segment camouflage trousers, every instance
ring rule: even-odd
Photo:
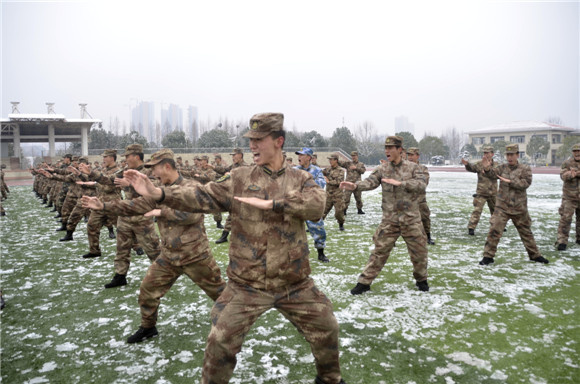
[[[134,243],[139,243],[151,261],[153,261],[160,255],[160,246],[153,219],[143,220],[137,223],[128,221],[121,216],[118,220],[117,237],[117,247],[116,256],[114,260],[115,273],[122,275],[126,275],[130,265],[131,255],[131,251]]]
[[[67,221],[68,223],[68,219],[71,213],[77,204],[78,200],[78,196],[71,194],[67,194],[63,204],[62,205],[61,212],[62,220],[63,222]]]
[[[418,204],[421,217],[421,221],[425,232],[429,235],[431,233],[431,229],[430,210],[426,201],[423,201]]]
[[[358,279],[359,283],[370,285],[383,269],[395,244],[397,239],[402,236],[406,243],[408,251],[413,267],[413,276],[417,282],[427,280],[428,274],[427,269],[428,261],[427,238],[423,226],[421,222],[405,225],[381,222],[374,235],[373,240],[375,247],[368,260],[367,264]]]
[[[225,289],[226,283],[222,278],[220,269],[210,251],[202,256],[201,260],[182,266],[174,266],[167,258],[162,255],[155,260],[149,268],[140,286],[139,303],[141,314],[141,326],[145,328],[150,328],[156,325],[158,316],[158,310],[160,303],[160,299],[166,294],[181,275],[185,274],[207,294],[214,302]]]
[[[494,215],[493,214],[495,210],[495,206],[496,196],[488,196],[474,195],[473,203],[474,209],[471,215],[468,225],[468,229],[475,229],[477,226],[481,216],[485,203],[487,202],[490,211],[490,215]]]
[[[327,191],[326,196],[326,203],[323,218],[324,220],[328,214],[334,205],[335,213],[335,218],[339,224],[344,224],[345,220],[344,210],[345,210],[344,196],[343,191],[337,188],[337,189],[331,192]]]
[[[83,209],[82,204],[80,199],[78,199],[76,204],[74,208],[70,214],[67,221],[67,231],[75,231],[76,227],[82,218],[89,212],[89,208],[84,208]]]
[[[91,211],[87,225],[87,232],[89,243],[89,253],[96,254],[100,253],[100,233],[102,226],[112,227],[116,224],[117,220],[117,216],[113,216],[109,214],[107,214],[100,210],[91,210]]]
[[[213,218],[216,223],[221,223],[222,219],[222,215],[220,211],[219,213],[215,213],[213,214]]]
[[[560,217],[558,229],[557,234],[557,244],[568,244],[568,240],[573,216],[576,214],[576,240],[578,240],[580,236],[580,231],[578,214],[580,211],[580,201],[576,200],[564,199],[563,197],[559,211]]]
[[[315,247],[317,249],[325,249],[326,233],[324,226],[324,220],[320,219],[322,220],[317,221],[317,222],[306,220],[306,224],[309,232],[313,238]]]
[[[502,237],[504,229],[508,220],[511,220],[516,228],[527,252],[530,259],[534,259],[541,256],[533,236],[531,229],[532,221],[527,211],[514,214],[510,214],[501,209],[496,209],[490,220],[490,227],[484,249],[483,256],[491,258],[495,256],[500,238]]]
[[[355,197],[357,210],[361,210],[363,206],[362,197],[362,191],[357,188],[355,191],[345,190],[344,191],[344,195],[345,209],[348,209],[350,202],[352,193],[354,196]]]
[[[228,214],[228,216],[225,223],[224,228],[225,231],[230,232],[231,232],[231,225],[232,227],[231,220],[231,214]]]
[[[229,280],[224,291],[217,300],[211,312],[211,327],[205,351],[201,383],[224,384],[229,382],[237,362],[236,355],[240,351],[244,338],[260,315],[274,307],[294,325],[310,345],[315,361],[318,376],[326,383],[331,384],[339,383],[341,379],[338,342],[339,326],[333,313],[331,301],[314,285],[312,278],[307,278],[303,282],[274,291],[259,290]]]

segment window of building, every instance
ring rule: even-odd
[[[472,140],[472,144],[475,145],[480,145],[485,144],[485,137],[473,137]]]
[[[531,137],[535,137],[546,140],[547,142],[548,140],[548,135],[546,134],[542,135],[534,135]]]
[[[523,135],[521,136],[510,136],[510,142],[515,143],[525,143],[525,136]]]
[[[560,144],[561,142],[561,135],[559,134],[552,134],[552,143],[555,144]]]
[[[490,139],[490,143],[494,143],[498,141],[504,141],[505,139],[505,137],[503,136],[492,136]]]

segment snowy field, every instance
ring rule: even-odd
[[[562,185],[558,175],[536,175],[528,193],[535,238],[544,257],[551,261],[547,266],[530,262],[511,222],[500,242],[494,266],[479,267],[488,226],[489,214],[486,207],[474,237],[467,236],[467,224],[476,183],[475,174],[433,172],[428,190],[434,245],[429,247],[429,293],[417,291],[404,242],[400,239],[382,273],[372,285],[372,292],[356,297],[349,294],[373,247],[372,236],[381,217],[379,189],[363,194],[366,215],[357,215],[353,201],[342,233],[330,214],[327,223],[329,264],[320,264],[311,247],[312,275],[320,289],[332,299],[341,329],[341,365],[345,382],[370,384],[395,383],[580,383],[580,322],[578,313],[580,290],[580,248],[572,230],[570,249],[560,253],[554,248]],[[139,285],[149,263],[147,257],[134,255],[126,287],[104,290],[103,285],[113,276],[114,241],[102,234],[103,257],[87,261],[79,256],[89,251],[85,223],[79,224],[73,242],[61,243],[53,211],[42,206],[28,186],[12,187],[10,197],[4,204],[8,216],[1,218],[1,284],[7,304],[1,315],[1,374],[3,383],[199,383],[205,340],[208,333],[211,302],[190,280],[183,276],[162,301],[158,326],[160,336],[139,344],[129,345],[125,341],[141,324],[137,300]],[[246,339],[231,383],[312,383],[316,373],[309,347],[292,325],[274,310],[261,317]],[[225,274],[228,244],[214,245],[221,232],[208,215],[205,221],[215,257]]]

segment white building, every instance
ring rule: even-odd
[[[559,163],[563,160],[556,158],[556,152],[563,143],[564,138],[572,134],[575,130],[571,128],[549,123],[533,121],[518,121],[516,122],[504,123],[466,132],[469,136],[468,142],[474,145],[479,152],[481,147],[486,144],[492,144],[497,141],[504,141],[510,143],[518,143],[521,155],[526,153],[527,144],[533,136],[545,138],[550,144],[550,151],[547,157],[547,161],[552,165]]]

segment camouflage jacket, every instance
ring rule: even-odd
[[[563,162],[561,168],[560,173],[560,177],[563,181],[563,198],[576,201],[580,200],[580,162],[573,159],[575,158],[569,158]],[[572,178],[569,174],[563,175],[570,170],[575,170],[578,174],[576,177]]]
[[[242,159],[242,161],[238,163],[233,163],[225,168],[225,172],[223,173],[230,172],[234,169],[241,167],[246,167],[250,165],[248,164]]]
[[[429,175],[428,167],[422,164],[417,164],[421,173],[423,174],[425,181],[425,190],[422,191],[416,194],[419,203],[427,202],[426,201],[426,187],[428,186],[430,178],[430,173]]]
[[[227,275],[231,280],[260,289],[276,290],[300,282],[309,277],[310,273],[308,241],[305,230],[305,220],[317,221],[322,217],[325,203],[325,192],[313,181],[311,174],[292,168],[283,168],[276,173],[265,167],[255,165],[250,167],[239,167],[217,181],[195,187],[186,188],[177,186],[163,188],[164,194],[160,202],[171,207],[194,212],[204,212],[231,211],[232,224]],[[275,200],[273,210],[262,210],[235,200],[233,196],[252,197]]]
[[[218,165],[213,162],[212,165],[213,169],[219,177],[220,177],[226,173],[226,166],[222,164]]]
[[[328,167],[323,170],[323,174],[327,179],[326,190],[329,194],[337,191],[341,182],[344,181],[345,175],[345,170],[339,166],[335,167]]]
[[[209,168],[198,168],[194,170],[190,171],[182,169],[180,172],[183,177],[195,179],[196,180],[203,184],[207,184],[208,182],[213,181],[217,178],[217,173],[213,169]]]
[[[417,164],[402,159],[399,164],[394,164],[390,161],[380,165],[363,181],[357,183],[358,189],[365,191],[374,189],[381,185],[382,187],[382,205],[383,217],[382,221],[395,224],[406,225],[422,222],[419,210],[417,195],[424,192],[426,188],[426,183],[425,176]],[[382,181],[383,177],[397,180],[403,183],[399,186],[395,186]]]
[[[518,163],[512,167],[506,163],[490,169],[485,172],[495,177],[500,176],[510,180],[510,184],[500,180],[499,190],[496,199],[496,209],[501,209],[510,214],[515,214],[527,212],[527,189],[532,183],[532,175],[531,168],[527,165]]]
[[[356,163],[352,161],[339,161],[339,166],[346,170],[346,181],[355,183],[361,180],[361,176],[367,171],[363,162],[357,161]],[[354,169],[349,169],[353,165],[357,167]]]
[[[121,189],[114,184],[114,180],[120,170],[120,169],[116,163],[111,167],[106,167],[100,171],[98,170],[92,170],[88,176],[81,177],[85,180],[97,181],[97,195],[100,200],[104,202],[122,199],[121,198]]]
[[[82,180],[77,176],[71,172],[66,173],[68,174],[52,174],[52,179],[64,183],[68,183],[69,187],[68,188],[67,195],[70,194],[74,197],[78,198],[82,196],[82,189],[80,185],[76,184],[76,181]]]
[[[468,162],[465,166],[465,169],[469,172],[477,173],[478,179],[477,183],[476,194],[483,197],[496,196],[498,187],[497,186],[497,177],[492,174],[488,172],[484,172],[483,167],[480,160],[476,162],[472,163]],[[491,167],[494,168],[498,167],[498,164],[492,160]]]
[[[130,201],[120,200],[105,203],[105,212],[111,213],[121,216],[131,216],[142,215],[154,209],[161,209],[161,215],[156,217],[161,239],[161,255],[175,266],[183,266],[207,258],[211,254],[204,224],[204,215],[199,213],[193,213],[181,211],[157,204],[154,199],[141,196]],[[181,176],[172,184],[184,187],[194,187],[200,184],[194,180],[188,180]]]

